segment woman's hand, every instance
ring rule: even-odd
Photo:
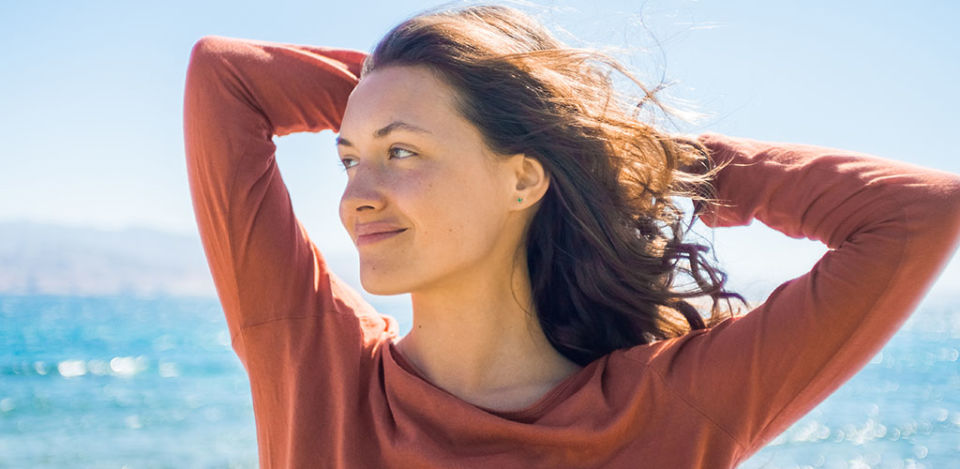
[[[713,162],[709,155],[709,151],[693,138],[685,137],[674,137],[674,141],[680,144],[688,146],[692,148],[703,148],[702,158],[698,158],[693,161],[686,162],[678,161],[678,170],[687,173],[702,175],[710,171],[713,167]],[[688,153],[691,159],[693,159],[692,154]]]

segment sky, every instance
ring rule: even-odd
[[[27,220],[114,229],[137,226],[196,236],[196,226],[189,195],[182,136],[183,86],[191,47],[205,34],[369,50],[389,28],[414,13],[441,4],[433,1],[348,2],[232,1],[173,1],[3,2],[0,8],[0,45],[3,51],[0,77],[0,137],[4,144],[0,177],[0,220]],[[700,112],[705,118],[675,129],[687,133],[710,131],[765,140],[804,143],[854,150],[960,174],[960,155],[953,144],[960,100],[960,34],[955,26],[960,7],[953,1],[752,1],[635,0],[600,2],[579,1],[501,2],[531,12],[564,41],[573,45],[606,48],[648,83],[672,82],[664,93],[670,101]],[[324,253],[355,251],[337,216],[337,205],[347,177],[339,169],[332,131],[276,137],[278,161],[298,216]],[[713,230],[718,257],[747,282],[777,282],[806,272],[827,249],[817,242],[791,239],[756,222],[749,227]],[[955,258],[941,279],[960,286],[960,262]]]

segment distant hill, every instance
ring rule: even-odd
[[[175,234],[144,228],[133,228],[115,231],[22,221],[0,221],[0,293],[35,294],[107,295],[118,294],[217,297],[199,237]],[[327,260],[337,274],[354,275],[356,261],[343,254],[331,253]]]
[[[19,221],[0,222],[0,292],[26,294],[69,294],[88,295],[125,293],[143,295],[164,293],[194,296],[215,296],[215,290],[206,263],[199,237],[191,237],[138,228],[115,231]]]
[[[0,293],[24,294],[102,295],[125,294],[141,296],[195,296],[216,298],[216,293],[203,250],[199,235],[190,236],[143,228],[131,228],[117,231],[24,221],[0,221]],[[728,289],[743,294],[750,302],[758,304],[781,282],[805,271],[814,262],[780,255],[768,261],[755,255],[759,245],[762,251],[783,253],[775,244],[784,240],[764,241],[755,235],[747,239],[733,238],[721,248],[734,261],[723,266],[732,279]],[[406,304],[405,298],[368,295],[360,286],[356,252],[323,251],[327,262],[333,271],[369,300],[384,303]],[[925,303],[951,309],[960,304],[960,262],[954,262],[930,293]],[[805,247],[790,240],[789,246]],[[772,268],[773,263],[782,264],[778,269]]]

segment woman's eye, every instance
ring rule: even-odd
[[[392,153],[394,150],[398,150],[402,152],[406,152],[412,154],[410,155],[414,155],[417,154],[413,152],[399,147],[394,147],[389,150],[389,151],[392,155]]]
[[[416,154],[416,153],[406,149],[398,147],[393,147],[388,150],[389,155],[393,156],[395,151],[405,152],[410,155],[398,157],[402,159]],[[356,165],[354,164],[352,165],[348,163],[355,160],[351,158],[343,158],[341,161],[340,168],[344,171]]]

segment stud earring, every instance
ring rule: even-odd
[[[523,199],[522,198],[518,198],[518,202],[522,202]]]

